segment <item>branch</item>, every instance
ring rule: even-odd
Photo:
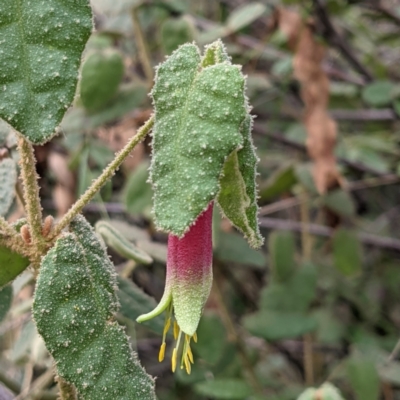
[[[310,234],[325,237],[330,237],[334,234],[334,229],[322,225],[312,224],[303,224],[299,222],[290,220],[271,218],[260,218],[259,222],[260,226],[269,229],[275,229],[292,231],[301,233],[305,228]],[[400,251],[400,240],[394,238],[377,236],[372,234],[364,233],[359,233],[358,236],[361,242],[365,244],[389,250]]]
[[[153,116],[138,130],[136,135],[132,137],[125,147],[121,150],[115,158],[105,169],[102,174],[98,177],[81,197],[70,209],[52,231],[50,239],[54,239],[60,234],[63,229],[67,227],[74,217],[81,212],[83,208],[87,205],[106,182],[115,172],[120,166],[136,145],[142,141],[152,128],[154,124],[154,118]]]
[[[338,33],[330,20],[327,12],[320,0],[313,0],[314,7],[317,15],[323,26],[324,30],[324,35],[329,42],[340,50],[348,61],[353,67],[356,71],[360,73],[368,82],[373,81],[373,76],[358,59],[346,42]]]

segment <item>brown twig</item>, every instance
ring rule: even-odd
[[[359,233],[358,236],[362,243],[384,249],[396,251],[400,251],[400,240],[398,239],[387,237],[381,237],[376,235],[365,233]],[[273,218],[260,218],[259,222],[260,226],[269,229],[275,229],[292,231],[301,233],[303,229],[302,223],[296,221]],[[313,235],[325,237],[330,237],[334,234],[334,229],[322,225],[314,224],[308,224],[307,228],[309,233]]]

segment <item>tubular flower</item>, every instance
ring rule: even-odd
[[[212,219],[213,205],[211,201],[206,210],[199,215],[194,223],[182,238],[169,233],[168,242],[168,250],[166,280],[166,284],[163,296],[157,307],[149,313],[138,317],[137,321],[142,322],[152,318],[166,310],[166,315],[162,343],[159,354],[159,362],[163,361],[166,347],[166,335],[173,324],[173,332],[176,343],[172,356],[172,371],[176,370],[178,354],[182,346],[181,368],[185,367],[186,371],[190,373],[193,356],[190,346],[191,339],[197,341],[196,332],[203,308],[211,290],[212,280]]]

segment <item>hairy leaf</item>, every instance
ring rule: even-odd
[[[2,0],[0,11],[0,35],[3,39],[0,43],[0,117],[4,119],[33,143],[38,144],[44,143],[52,137],[63,116],[74,98],[81,56],[92,29],[92,14],[88,0],[61,1],[55,0],[38,1],[26,0]]]
[[[0,246],[0,288],[4,286],[13,280],[28,267],[30,263],[29,259],[22,256],[14,252],[6,247]]]
[[[259,248],[263,242],[262,236],[260,235],[257,216],[258,209],[257,202],[257,192],[255,183],[257,158],[251,137],[251,131],[252,119],[248,113],[240,129],[244,141],[243,148],[231,154],[225,164],[222,177],[220,182],[221,188],[218,198],[218,203],[226,216],[244,235],[253,248]]]
[[[126,335],[114,320],[114,315],[118,307],[115,291],[116,283],[112,264],[109,260],[105,250],[84,218],[80,216],[70,225],[71,232],[61,237],[43,259],[34,299],[33,312],[39,333],[44,337],[47,348],[56,360],[58,374],[67,381],[73,383],[85,400],[105,399],[140,400],[155,399],[153,381],[143,370],[130,348]]]
[[[15,196],[15,186],[17,179],[17,172],[16,165],[14,160],[10,158],[6,158],[0,162],[0,215],[4,216],[9,210],[11,206]]]
[[[239,130],[246,115],[244,91],[244,79],[238,67],[225,62],[200,69],[201,60],[198,48],[192,44],[185,44],[173,53],[158,69],[155,85],[152,93],[155,110],[155,125],[153,131],[153,154],[150,179],[155,189],[154,202],[154,209],[157,227],[181,237],[197,217],[216,196],[219,190],[219,179],[226,157],[233,151],[243,145],[243,138]]]

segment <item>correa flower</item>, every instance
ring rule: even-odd
[[[191,370],[191,363],[194,362],[190,344],[192,338],[196,343],[197,339],[196,332],[203,309],[210,292],[212,283],[212,224],[213,202],[211,202],[205,211],[200,214],[184,236],[180,238],[172,234],[168,235],[168,252],[165,290],[161,300],[157,307],[149,313],[139,316],[137,321],[141,322],[151,319],[166,310],[166,315],[162,343],[159,354],[159,362],[163,361],[166,347],[166,336],[172,324],[174,336],[176,343],[172,356],[172,369],[175,373],[178,355],[182,343],[181,368],[185,367],[188,374]]]

